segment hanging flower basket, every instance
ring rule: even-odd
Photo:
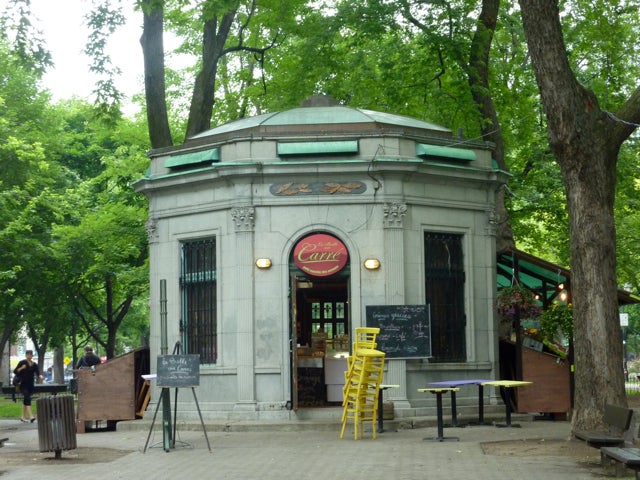
[[[497,312],[502,318],[507,320],[524,319],[531,319],[536,318],[541,314],[541,310],[533,293],[529,290],[517,284],[501,289],[497,297]]]

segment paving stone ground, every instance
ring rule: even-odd
[[[76,435],[77,448],[63,452],[57,461],[53,452],[40,453],[37,424],[22,424],[15,420],[0,420],[0,438],[10,437],[0,451],[0,478],[23,480],[38,478],[50,480],[98,479],[103,480],[140,478],[147,479],[179,479],[214,478],[218,480],[277,479],[313,480],[320,479],[378,480],[399,479],[450,480],[454,479],[495,480],[556,480],[602,479],[606,472],[600,467],[598,450],[568,453],[564,447],[569,438],[570,426],[566,421],[521,421],[522,428],[498,428],[491,426],[444,429],[445,436],[458,436],[460,441],[433,442],[423,438],[437,436],[436,426],[385,432],[373,440],[369,431],[363,439],[353,440],[350,428],[343,439],[339,439],[339,429],[311,429],[284,431],[223,431],[206,428],[211,448],[210,452],[202,429],[177,429],[175,448],[164,451],[161,429],[131,428],[109,432],[100,431]]]

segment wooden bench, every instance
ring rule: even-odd
[[[604,420],[607,425],[607,431],[583,430],[579,430],[572,432],[575,437],[586,442],[586,444],[595,448],[608,447],[620,447],[624,446],[625,440],[624,435],[629,430],[633,413],[634,410],[610,404],[606,404],[604,414]]]
[[[636,448],[612,447],[603,447],[600,449],[601,455],[601,462],[603,466],[611,465],[613,459],[616,461],[616,476],[623,476],[625,467],[635,471],[635,479],[640,480],[640,449]]]

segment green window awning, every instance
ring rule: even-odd
[[[424,144],[416,143],[416,156],[423,158],[433,158],[463,161],[472,161],[477,160],[477,155],[473,150]]]
[[[186,153],[171,156],[165,160],[164,166],[167,168],[173,168],[191,165],[198,165],[204,163],[212,163],[220,160],[220,148],[215,148],[213,149],[205,150],[196,152]]]
[[[287,156],[317,155],[326,154],[335,154],[358,153],[359,148],[357,139],[352,141],[334,141],[312,142],[292,142],[278,143],[277,148],[278,155]]]

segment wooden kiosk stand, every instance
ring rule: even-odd
[[[191,388],[209,451],[211,452],[211,448],[195,391],[195,387],[199,387],[199,370],[200,364],[199,355],[158,355],[157,360],[157,386],[163,389],[155,411],[143,453],[145,453],[151,436],[160,405],[163,404],[163,447],[166,452],[175,447],[177,406],[178,389],[183,388]],[[170,388],[175,388],[173,421],[171,423]],[[173,430],[171,425],[173,423]]]
[[[141,419],[149,401],[149,385],[141,376],[148,373],[150,368],[149,349],[145,347],[137,349],[118,357],[113,358],[92,368],[83,368],[76,371],[77,393],[76,428],[78,433],[85,433],[92,425],[106,420],[107,429],[115,429],[116,421]]]
[[[514,396],[515,404],[515,411],[519,413],[530,413],[535,412],[551,416],[555,419],[566,419],[572,407],[571,394],[571,383],[569,361],[547,352],[539,351],[520,344],[520,348],[513,342],[501,340],[500,348],[501,378],[518,380],[511,367],[520,362],[522,379],[534,382],[535,388],[518,389]]]

